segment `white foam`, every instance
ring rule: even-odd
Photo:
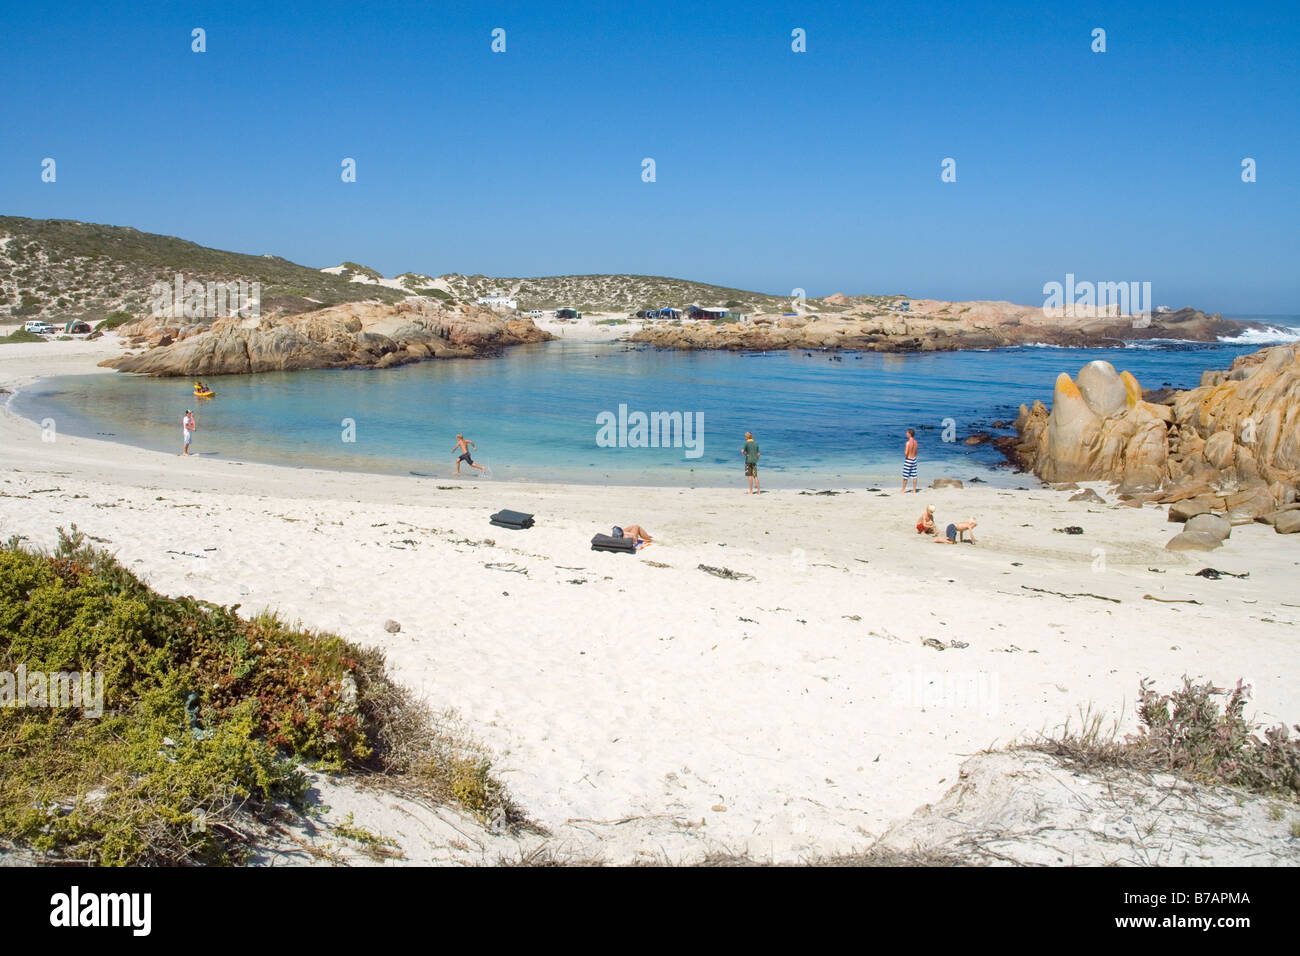
[[[1236,336],[1218,336],[1218,342],[1226,344],[1237,344],[1246,345],[1257,344],[1261,345],[1290,343],[1300,341],[1300,330],[1271,326],[1266,329],[1258,330],[1247,330]]]

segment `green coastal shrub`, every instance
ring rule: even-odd
[[[1203,784],[1231,786],[1300,803],[1300,738],[1292,737],[1285,724],[1266,728],[1243,717],[1250,689],[1239,680],[1231,691],[1206,682],[1195,684],[1185,675],[1181,687],[1167,694],[1158,694],[1147,680],[1140,681],[1138,699],[1139,733],[1120,739],[1117,722],[1106,727],[1100,714],[1085,714],[1078,729],[1071,731],[1068,723],[1060,734],[1032,746],[1085,768],[1110,767],[1175,774]]]
[[[131,313],[123,311],[116,311],[111,313],[99,324],[98,328],[105,331],[113,330],[135,319]]]
[[[20,707],[0,698],[0,842],[94,864],[237,863],[245,857],[242,820],[264,818],[275,801],[297,804],[307,791],[301,764],[342,773],[362,772],[437,801],[456,802],[481,817],[500,812],[517,817],[478,749],[449,733],[386,674],[382,654],[329,635],[290,626],[271,613],[245,618],[230,608],[188,597],[170,598],[152,591],[106,552],[88,547],[74,525],[50,555],[24,549],[13,539],[0,550],[0,672],[103,674],[102,715],[87,700],[80,708]]]
[[[20,328],[5,336],[0,336],[0,344],[14,344],[36,342],[41,342],[46,341],[44,337]]]

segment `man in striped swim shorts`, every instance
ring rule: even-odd
[[[913,493],[917,492],[917,455],[918,445],[912,428],[908,428],[904,456],[902,493],[906,493],[908,479],[913,482]]]

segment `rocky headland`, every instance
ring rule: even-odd
[[[143,349],[100,363],[117,370],[156,376],[200,377],[230,374],[336,368],[386,368],[431,359],[480,357],[495,354],[505,347],[549,340],[553,336],[537,328],[530,319],[507,319],[487,309],[470,306],[446,306],[423,302],[383,303],[348,303],[302,314],[246,319],[234,317],[215,320],[209,324],[148,317],[122,328],[122,338],[130,349]]]
[[[1169,505],[1169,520],[1186,523],[1186,529],[1167,545],[1172,549],[1212,550],[1230,535],[1232,526],[1258,521],[1272,525],[1280,534],[1300,531],[1300,346],[1280,345],[1237,358],[1227,371],[1205,371],[1200,386],[1190,390],[1144,392],[1135,377],[1103,361],[1090,362],[1073,378],[1063,372],[1057,379],[1050,410],[1040,402],[1021,407],[1016,426],[1019,436],[997,442],[1014,463],[1050,483],[1113,481],[1122,503],[1139,506],[1149,501]]]
[[[779,315],[756,315],[742,321],[651,323],[633,335],[632,340],[664,348],[749,350],[836,349],[892,352],[921,352],[995,348],[1034,344],[1080,347],[1116,346],[1126,342],[1161,339],[1209,342],[1265,327],[1188,309],[1154,314],[1147,319],[1120,315],[1065,316],[1038,308],[1005,302],[916,300],[906,312],[855,304],[843,296],[845,311]]]

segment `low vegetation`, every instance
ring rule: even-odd
[[[1119,737],[1117,721],[1107,722],[1099,713],[1083,713],[1078,728],[1071,729],[1068,722],[1058,735],[1030,745],[1086,770],[1109,767],[1152,773],[1170,773],[1201,784],[1234,786],[1251,792],[1300,802],[1300,742],[1282,725],[1266,728],[1243,717],[1251,688],[1240,681],[1230,691],[1207,682],[1196,685],[1185,675],[1182,687],[1168,694],[1158,694],[1146,680],[1140,683],[1138,703],[1140,733]]]
[[[0,336],[0,344],[14,344],[46,341],[46,339],[42,336],[20,328],[5,336]]]
[[[97,327],[103,331],[110,331],[118,328],[125,324],[134,320],[134,316],[131,313],[123,311],[114,311],[105,318],[105,320]]]
[[[0,680],[9,694],[0,710],[0,844],[56,862],[120,865],[242,862],[262,831],[290,812],[306,812],[304,767],[357,775],[431,802],[457,804],[483,819],[518,823],[518,817],[481,751],[453,730],[448,716],[436,717],[387,675],[381,652],[290,625],[269,613],[241,618],[237,610],[189,597],[169,598],[150,589],[106,552],[89,546],[74,525],[51,553],[37,552],[10,538],[0,549]],[[87,700],[80,707],[17,706],[13,678],[21,670],[28,678],[57,673],[102,674],[102,713]]]

